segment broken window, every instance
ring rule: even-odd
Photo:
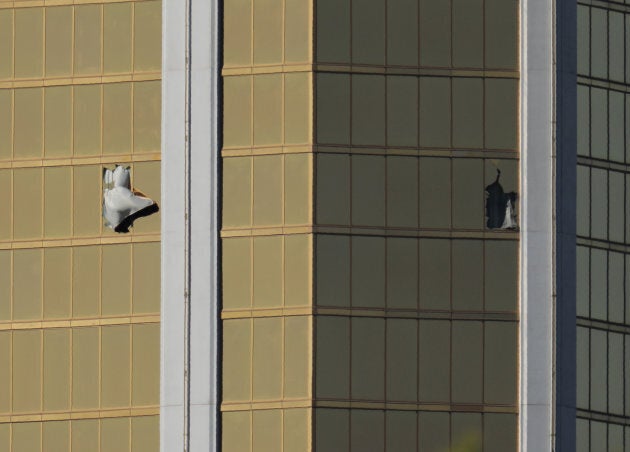
[[[135,220],[139,218],[151,215],[159,210],[158,205],[143,193],[137,190],[131,188],[129,167],[124,167],[117,165],[114,170],[104,169],[103,176],[103,216],[105,220],[105,225],[119,233],[127,233]]]
[[[499,181],[502,172],[497,168],[497,176],[494,182],[486,187],[486,208],[487,228],[492,229],[518,229],[516,214],[516,207],[517,193],[513,192],[505,193],[503,188]]]

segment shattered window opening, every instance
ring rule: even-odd
[[[105,220],[105,226],[110,228],[119,233],[128,233],[135,220],[139,218],[151,215],[159,210],[157,203],[138,190],[131,188],[130,174],[129,167],[125,167],[117,165],[113,171],[106,168],[103,171],[103,216]]]
[[[517,192],[511,192],[505,193],[503,188],[499,181],[502,172],[497,168],[497,175],[496,180],[485,188],[486,194],[486,215],[487,221],[486,226],[490,229],[509,229],[513,230],[518,229],[518,225],[516,215],[516,208]]]

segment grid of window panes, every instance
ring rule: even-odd
[[[578,166],[577,171],[577,397],[577,450],[581,452],[592,451],[621,451],[630,445],[630,295],[628,291],[630,280],[630,221],[626,220],[630,207],[630,153],[627,146],[630,139],[630,45],[630,2],[578,2],[578,77],[577,96],[578,112],[577,145]]]
[[[511,0],[317,0],[314,94],[314,223],[318,229],[313,239],[315,259],[313,303],[318,310],[314,324],[315,451],[343,451],[476,450],[509,452],[517,449],[518,402],[517,387],[518,327],[518,230],[490,230],[486,227],[485,190],[501,174],[500,182],[505,192],[519,192],[518,98],[518,1]]]

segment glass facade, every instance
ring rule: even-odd
[[[375,0],[264,1],[226,0],[224,21],[222,186],[223,354],[222,442],[224,451],[281,450],[358,451],[409,451],[410,444],[427,451],[470,446],[501,452],[517,450],[518,401],[519,269],[519,229],[487,228],[486,189],[498,179],[504,193],[520,191],[518,113],[518,2],[510,0],[395,1]]]
[[[600,2],[596,5],[588,2],[577,2],[578,24],[577,102],[578,106],[577,159],[577,441],[577,451],[621,451],[630,445],[629,417],[630,413],[630,347],[630,316],[627,287],[630,276],[628,254],[630,226],[628,222],[629,192],[627,139],[630,131],[630,100],[627,96],[630,73],[628,40],[630,36],[630,9],[621,2]]]
[[[153,451],[159,450],[160,220],[158,215],[137,222],[132,233],[122,236],[104,228],[101,214],[103,169],[117,163],[131,166],[133,185],[160,201],[161,1],[92,2],[80,5],[70,0],[61,0],[48,7],[37,1],[0,1],[0,209],[0,441],[0,450],[18,452],[86,450],[93,451]]]

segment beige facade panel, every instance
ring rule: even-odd
[[[133,3],[129,3],[107,4],[103,6],[103,65],[104,73],[129,73],[132,69],[132,41],[133,25],[132,21],[133,13]],[[145,24],[141,18],[139,23]],[[138,13],[142,16],[142,10]]]
[[[253,239],[253,308],[268,308],[281,305],[283,304],[283,244],[284,238],[280,236],[274,236],[270,237],[257,237]]]
[[[272,225],[278,225],[283,223],[283,201],[282,197],[283,189],[282,183],[283,169],[283,156],[253,157],[253,226]]]
[[[111,419],[102,419],[100,425],[100,452],[107,452],[128,451],[130,443],[131,426],[128,418],[113,418]]]
[[[0,250],[0,275],[0,300],[0,319],[4,321],[10,320],[12,316],[12,304],[10,301],[12,298],[12,252],[9,250]]]
[[[42,237],[43,227],[43,198],[43,171],[39,168],[29,168],[27,169],[18,169],[13,171],[13,230],[15,239],[37,239]]]
[[[2,384],[0,392],[0,412],[5,413],[10,413],[12,405],[12,360],[13,338],[11,332],[0,332],[0,361],[2,365],[0,373],[0,381]]]
[[[139,416],[131,418],[131,452],[149,452],[158,450],[159,446],[159,416]]]
[[[48,158],[57,158],[70,157],[73,153],[73,115],[75,111],[73,103],[73,89],[69,86],[61,86],[59,87],[52,87],[44,89],[44,155]]]
[[[116,83],[103,86],[103,110],[102,114],[103,154],[128,154],[132,153],[133,135],[134,130],[133,117],[133,83]],[[143,113],[138,112],[139,115]]]
[[[0,122],[1,126],[0,141],[0,160],[7,160],[12,157],[13,149],[13,137],[14,133],[13,126],[13,98],[14,100],[13,92],[9,90],[0,90]]]
[[[97,409],[100,405],[100,395],[99,386],[100,378],[99,344],[100,336],[98,327],[73,329],[72,339],[73,343],[72,354],[73,369],[72,382],[73,386],[72,391],[72,405],[73,409]]]
[[[13,333],[12,348],[12,413],[28,413],[39,412],[42,407],[42,332],[34,330],[32,331],[17,331]]]
[[[282,449],[282,413],[278,410],[262,410],[252,412],[252,440],[255,450],[275,450]]]
[[[8,210],[12,211],[13,206],[12,179],[12,172],[9,170],[0,170],[0,191],[1,195],[0,195],[2,203]],[[3,215],[0,220],[0,240],[7,240],[12,237],[12,218],[8,215]]]
[[[82,317],[97,317],[100,313],[100,266],[101,252],[100,247],[94,246],[87,246],[74,249],[72,259],[73,265],[72,278],[73,286],[72,291],[73,295],[72,299],[73,305],[72,310],[73,316]]]
[[[16,423],[11,428],[12,432],[11,439],[11,448],[12,452],[22,452],[33,451],[37,452],[42,450],[41,447],[41,424],[37,423]]]
[[[224,427],[222,431],[222,449],[231,452],[245,452],[255,450],[308,450],[310,443],[311,421],[308,409],[272,409],[251,412],[247,411],[223,412],[222,417]]]
[[[74,110],[73,141],[74,154],[81,156],[100,155],[102,150],[101,146],[102,142],[102,90],[100,85],[86,85],[84,86],[78,86],[73,89]]]
[[[312,221],[312,207],[311,209],[312,187],[313,159],[309,154],[297,154],[295,155],[286,155],[284,159],[284,185],[285,189],[284,198],[284,220],[285,224],[307,224]]]
[[[150,2],[141,2],[133,4],[134,10],[134,70],[138,72],[141,71],[160,71],[161,67],[161,25],[162,21],[161,14],[161,1],[152,1]]]
[[[283,318],[262,318],[253,320],[253,342],[252,365],[252,398],[255,400],[277,400],[281,398],[283,389],[282,380],[282,359],[283,355],[282,350],[283,322]],[[254,414],[254,424],[256,424],[256,414]]]
[[[255,65],[280,63],[283,59],[283,2],[280,0],[260,0],[253,2],[253,61]]]
[[[161,95],[161,84],[158,80],[134,85],[133,100],[133,131],[134,153],[143,152],[154,152],[159,151],[160,147]]]
[[[305,400],[310,399],[311,387],[310,378],[311,364],[311,318],[303,316],[224,320],[224,349],[225,357],[223,362],[224,390],[223,403],[228,404],[250,402]]]
[[[131,394],[132,398],[131,400],[132,406],[155,406],[159,405],[159,379],[155,376],[159,374],[160,362],[160,357],[159,348],[155,345],[160,343],[160,328],[159,324],[139,324],[133,326],[131,339],[132,343],[132,352],[131,373],[132,377]]]
[[[43,74],[43,41],[44,20],[42,8],[29,8],[25,9],[16,9],[14,13],[14,72],[16,78],[40,78]]]
[[[44,90],[41,88],[27,88],[14,91],[14,108],[13,112],[14,134],[14,145],[13,152],[14,158],[41,158],[43,151],[43,122],[44,116],[43,105],[43,98]]]
[[[70,430],[71,421],[55,421],[51,422],[46,422],[42,424],[42,440],[48,449],[63,451],[70,450],[71,439]]]
[[[70,329],[53,329],[43,332],[43,411],[68,411],[71,407],[71,378],[72,366],[71,361],[72,333]]]
[[[253,159],[249,158],[232,158],[223,160],[223,223],[225,227],[244,226],[251,226],[252,222],[252,167]]]
[[[132,276],[131,269],[131,246],[127,245],[111,245],[102,248],[101,255],[101,314],[105,316],[118,316],[129,315],[131,312],[131,280]]]
[[[5,331],[0,334],[0,360],[3,364],[0,379],[3,383],[0,395],[0,414],[44,415],[54,413],[58,416],[80,418],[85,410],[127,409],[134,407],[155,408],[158,404],[158,381],[155,377],[159,367],[159,353],[154,344],[159,338],[159,324],[154,324],[120,325],[97,327],[57,328]]]
[[[222,421],[223,425],[222,434],[222,448],[226,451],[241,452],[239,451],[252,452],[252,413],[249,411],[240,411],[238,412],[226,412],[222,413]]]
[[[223,159],[224,179],[223,201],[224,205],[224,224],[226,229],[250,227],[263,227],[287,225],[307,225],[311,223],[311,211],[309,207],[311,198],[312,156],[308,154],[285,154],[264,156],[227,158]]]
[[[13,73],[13,36],[14,16],[13,11],[9,9],[0,11],[0,56],[0,78],[4,79],[12,77]]]
[[[73,64],[74,8],[71,6],[62,6],[64,7],[45,8],[46,33],[45,46],[45,73],[46,77],[67,77],[73,75]]]
[[[283,78],[281,74],[274,74],[270,75],[261,75],[253,78],[253,88],[254,96],[253,101],[254,109],[253,114],[254,120],[253,141],[254,145],[264,145],[277,144],[282,142],[282,127],[281,123],[282,111],[282,84]]]
[[[312,79],[309,73],[291,73],[289,74],[264,74],[252,76],[234,76],[226,77],[224,87],[226,98],[224,109],[224,148],[245,148],[253,145],[258,147],[284,146],[306,144],[310,142],[311,128],[309,109],[304,107],[310,105],[310,93],[312,89]]]
[[[88,157],[111,155],[128,155],[132,153],[160,153],[160,81],[139,82],[83,85],[73,86],[53,86],[41,88],[0,89],[0,117],[4,119],[3,124],[7,129],[0,140],[0,161],[49,158]]]
[[[108,326],[101,328],[101,354],[100,358],[101,366],[100,387],[101,395],[101,408],[125,407],[130,405],[131,393],[131,326]]]
[[[152,243],[142,243],[134,244],[132,248],[132,260],[133,264],[132,269],[132,314],[155,314],[160,312],[160,286],[157,281],[160,274],[160,245],[157,241]]]
[[[311,290],[312,272],[311,267],[312,237],[308,235],[289,235],[285,236],[242,238],[224,239],[223,265],[224,310],[259,308],[270,308],[294,306],[309,306],[311,302]]]
[[[230,401],[237,401],[241,402],[251,400],[252,396],[251,358],[252,354],[252,320],[248,319],[238,319],[223,322],[223,350],[224,358],[222,363],[223,381],[223,402]]]
[[[0,20],[2,32],[2,56],[0,60],[0,80],[21,79],[32,79],[87,76],[106,74],[126,74],[134,72],[159,72],[161,67],[161,1],[144,1],[100,5],[96,4],[1,9]]]
[[[224,85],[224,95],[226,99],[223,109],[223,138],[224,146],[231,146],[246,147],[252,145],[252,110],[251,77],[245,76],[231,77],[225,78]]]
[[[95,246],[32,248],[0,251],[0,266],[3,270],[2,301],[0,305],[0,322],[76,319],[155,314],[159,313],[159,287],[154,283],[159,274],[159,242]],[[292,297],[303,297],[304,287],[291,286],[296,294]],[[304,253],[308,248],[305,242],[302,246]]]
[[[74,73],[78,75],[90,75],[99,74],[102,69],[102,61],[101,57],[102,49],[102,5],[87,5],[75,7],[75,22],[74,63]]]
[[[43,253],[41,249],[27,249],[23,250],[14,250],[13,255],[13,305],[12,314],[14,320],[31,320],[40,319],[42,315],[42,271]]]
[[[44,236],[49,237],[68,237],[72,235],[72,169],[69,167],[52,167],[44,169]]]
[[[285,64],[310,62],[313,60],[312,53],[312,30],[313,4],[311,0],[290,0],[285,3],[284,20],[284,60]]]
[[[6,449],[6,450],[10,450],[11,444],[11,429],[9,424],[2,424],[4,425],[0,425],[0,445]]]
[[[71,422],[72,437],[71,450],[98,450],[99,444],[99,420],[78,420]]]
[[[312,3],[308,0],[292,0],[284,3],[278,0],[267,0],[260,2],[253,2],[249,0],[232,0],[225,3],[224,29],[225,33],[225,57],[224,64],[226,68],[271,65],[305,63],[311,61],[311,17]]]
[[[231,0],[224,3],[224,16],[223,20],[224,28],[224,66],[229,66],[244,67],[252,65],[252,29],[251,25],[253,8],[251,0]]]
[[[74,194],[73,199],[74,205],[73,232],[75,236],[90,236],[99,235],[101,228],[101,215],[102,217],[100,202],[97,205],[97,200],[100,200],[102,194],[100,178],[102,170],[99,166],[89,166],[77,167],[73,169],[73,180]]]

